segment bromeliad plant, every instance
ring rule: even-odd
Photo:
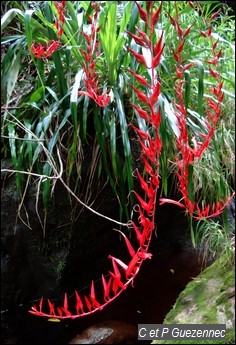
[[[126,225],[134,235],[137,243],[135,248],[124,233],[117,229],[124,239],[131,259],[127,264],[117,257],[109,255],[112,265],[112,269],[106,278],[102,275],[103,298],[96,298],[94,281],[92,281],[89,294],[82,296],[75,290],[75,305],[70,307],[66,293],[62,307],[56,307],[51,301],[43,302],[42,298],[37,308],[35,304],[29,312],[35,315],[48,317],[67,318],[76,318],[88,315],[102,309],[120,295],[134,280],[144,260],[151,258],[152,254],[148,253],[149,244],[155,227],[155,213],[157,198],[157,192],[160,186],[160,159],[162,144],[160,135],[161,115],[160,97],[161,89],[161,77],[160,62],[165,47],[164,36],[164,30],[160,30],[158,37],[155,30],[160,18],[162,7],[162,2],[158,8],[154,8],[154,1],[147,1],[145,10],[139,3],[135,2],[145,29],[136,28],[137,33],[126,31],[129,36],[135,41],[137,49],[126,48],[144,73],[140,73],[128,67],[127,72],[135,79],[137,85],[131,85],[136,101],[131,103],[138,120],[139,128],[132,123],[131,126],[137,135],[141,150],[140,158],[143,164],[143,173],[136,169],[135,174],[140,183],[141,195],[134,191],[135,196],[138,202],[133,209],[137,214],[137,221],[130,220]],[[175,165],[182,198],[179,202],[164,198],[160,198],[160,205],[167,202],[176,204],[185,209],[189,215],[198,219],[211,217],[220,214],[229,201],[229,199],[223,202],[219,201],[214,205],[200,209],[199,205],[190,198],[188,188],[190,167],[197,163],[207,148],[214,134],[215,127],[220,117],[220,105],[223,100],[222,83],[217,66],[222,52],[216,50],[218,43],[211,38],[211,22],[218,13],[213,14],[207,24],[207,32],[200,33],[208,39],[212,39],[212,49],[213,59],[204,61],[210,65],[214,65],[214,69],[210,67],[209,72],[218,84],[209,90],[214,97],[206,99],[210,110],[204,110],[206,116],[203,121],[207,130],[205,133],[196,133],[190,142],[187,121],[187,107],[184,89],[185,81],[183,77],[186,71],[196,66],[194,62],[185,62],[182,54],[185,46],[185,40],[191,29],[191,25],[186,29],[182,28],[176,11],[176,18],[170,16],[170,20],[177,33],[177,45],[173,50],[173,55],[176,62],[176,81],[174,89],[176,96],[173,105],[179,131],[179,135],[176,139],[176,147],[177,151]],[[87,43],[87,52],[82,50],[86,63],[84,68],[85,74],[85,83],[87,90],[78,92],[90,97],[101,107],[106,106],[110,100],[106,93],[99,95],[98,81],[96,75],[96,59],[92,62],[92,55],[98,43],[96,39],[98,29],[93,22],[91,37],[84,35]],[[96,5],[95,10],[95,20],[98,13],[98,8]]]
[[[151,239],[155,226],[155,215],[158,191],[161,185],[166,193],[165,172],[170,162],[177,177],[181,200],[177,201],[161,197],[160,204],[173,203],[186,210],[188,214],[198,220],[219,215],[230,200],[218,200],[213,205],[203,203],[203,208],[194,200],[193,172],[211,143],[221,116],[221,106],[224,96],[220,65],[223,52],[213,34],[214,21],[219,12],[217,11],[207,19],[203,16],[206,30],[181,22],[180,18],[191,11],[202,12],[198,2],[184,2],[183,8],[174,2],[174,11],[170,12],[162,1],[156,8],[156,2],[127,2],[120,24],[121,32],[117,29],[116,14],[117,6],[116,2],[103,3],[82,1],[79,5],[87,12],[86,25],[78,26],[72,2],[61,1],[52,3],[55,19],[46,3],[46,19],[39,14],[41,20],[50,33],[48,42],[44,45],[32,43],[32,36],[28,35],[28,44],[42,83],[40,92],[48,91],[57,104],[57,108],[46,116],[34,134],[32,124],[18,120],[17,124],[26,131],[30,140],[36,140],[38,145],[33,157],[33,165],[36,164],[39,153],[44,152],[47,159],[41,177],[44,181],[44,196],[48,203],[50,191],[50,177],[62,182],[72,195],[78,199],[62,178],[63,168],[63,160],[58,150],[60,146],[59,135],[71,115],[72,138],[67,151],[69,159],[66,164],[70,175],[75,164],[75,157],[80,141],[80,135],[84,133],[89,101],[93,104],[93,112],[97,135],[97,140],[102,150],[105,169],[112,182],[113,189],[117,191],[114,181],[118,179],[117,167],[119,162],[115,139],[116,133],[115,115],[119,115],[125,160],[124,179],[119,179],[123,184],[126,178],[130,191],[132,186],[130,149],[127,128],[131,128],[137,135],[140,151],[141,169],[135,169],[133,175],[139,181],[141,193],[131,190],[137,201],[133,209],[135,217],[124,224],[117,223],[127,227],[137,244],[132,244],[124,232],[116,230],[124,239],[130,258],[129,262],[125,262],[113,255],[109,255],[112,267],[108,274],[101,277],[103,295],[98,297],[97,286],[92,280],[89,292],[82,296],[76,291],[74,304],[65,293],[63,305],[57,308],[52,302],[41,299],[39,305],[32,306],[30,313],[42,317],[75,318],[85,316],[100,310],[117,298],[134,280],[144,260],[151,258],[152,254],[148,252]],[[200,54],[204,64],[197,58],[190,59],[186,51],[191,48],[189,36],[195,29],[195,36],[210,44],[210,52]],[[58,57],[66,49],[63,62],[69,70],[71,66],[68,57],[73,55],[79,67],[71,91],[61,69],[63,65]],[[131,121],[130,126],[126,125],[127,118],[121,96],[124,89],[121,85],[128,79],[131,92],[127,92],[132,98],[131,106],[138,123]],[[106,145],[104,138],[108,121],[110,125],[111,157],[115,179],[111,176],[105,155]],[[197,96],[190,100],[190,74],[193,70],[199,72],[199,86]],[[58,103],[63,109],[64,115],[54,134],[49,124],[58,109]],[[43,67],[45,59],[53,59],[54,67],[49,75],[45,86],[43,82],[45,78]],[[39,111],[45,104],[44,99],[40,106],[35,103],[40,96],[39,91],[27,103]],[[210,75],[210,85],[205,96],[203,88],[203,69]],[[15,132],[13,126],[8,124],[11,150],[14,155]],[[55,93],[52,89],[55,74],[61,99],[59,103]],[[166,153],[170,138],[174,144],[174,154],[169,158]],[[83,102],[82,126],[78,121],[78,105]],[[175,67],[175,76],[171,71],[166,58],[168,54]],[[197,105],[197,111],[189,123],[189,116],[195,101]],[[167,34],[171,34],[173,38],[172,46],[168,43]],[[55,162],[58,156],[60,172],[59,174]],[[29,18],[25,17],[25,26],[29,25]],[[105,61],[108,72],[103,74]],[[121,47],[126,39],[127,47]],[[101,118],[108,119],[103,125]],[[107,24],[99,19],[107,19]],[[70,131],[67,127],[63,135]],[[32,153],[28,144],[27,151]],[[69,16],[66,21],[66,10]],[[57,155],[53,156],[56,147]],[[52,170],[55,176],[50,176]]]

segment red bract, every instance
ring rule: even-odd
[[[51,56],[57,49],[60,45],[60,42],[54,40],[50,40],[46,45],[44,45],[37,43],[32,43],[31,45],[30,52],[37,58],[47,58]]]
[[[101,92],[101,88],[99,85],[99,77],[96,69],[97,59],[100,53],[95,51],[98,49],[99,42],[97,40],[97,33],[101,27],[98,24],[98,17],[100,6],[93,3],[93,7],[95,11],[94,16],[90,17],[91,23],[91,34],[89,35],[83,32],[82,34],[86,41],[86,45],[87,51],[82,49],[80,50],[83,55],[85,59],[84,68],[85,78],[84,80],[86,88],[86,92],[82,90],[77,93],[80,95],[86,95],[97,103],[97,105],[103,108],[107,106],[110,102],[110,98],[107,91]]]
[[[177,101],[173,102],[176,110],[175,112],[178,122],[178,126],[180,133],[176,141],[179,151],[179,158],[176,158],[176,172],[179,182],[179,188],[182,195],[181,202],[163,198],[160,199],[160,204],[167,203],[172,203],[186,210],[191,216],[197,219],[213,217],[218,215],[222,212],[228,201],[224,202],[220,202],[213,206],[207,205],[201,209],[199,207],[197,202],[192,202],[189,198],[188,192],[189,174],[189,169],[190,165],[197,162],[202,156],[205,150],[207,149],[214,134],[216,125],[218,123],[220,116],[220,106],[223,99],[222,86],[223,82],[218,83],[218,87],[212,88],[210,90],[217,98],[207,99],[207,104],[211,111],[206,110],[206,115],[205,124],[208,130],[207,134],[199,133],[198,134],[201,139],[197,141],[195,137],[193,138],[194,148],[191,147],[189,143],[189,137],[186,118],[187,112],[185,105],[183,84],[184,86],[184,71],[194,66],[193,63],[186,64],[185,67],[182,63],[183,60],[182,53],[184,46],[183,35],[184,37],[188,34],[190,27],[184,33],[178,21],[178,16],[175,18],[170,17],[171,22],[175,28],[178,38],[179,43],[176,50],[173,51],[174,58],[177,62],[176,69],[177,81],[175,86],[175,90],[177,97]],[[217,66],[221,55],[215,51],[218,41],[212,42],[212,48],[213,58],[205,60],[206,64]],[[218,79],[220,78],[220,73],[212,68],[209,68],[209,72],[213,78]],[[207,39],[212,36],[212,28],[209,26],[206,33],[202,31],[200,33]],[[211,16],[210,21],[214,19],[218,15],[219,11]]]
[[[56,29],[57,27],[57,32],[58,36],[62,36],[63,32],[64,32],[63,28],[63,24],[65,23],[66,3],[66,1],[62,1],[58,2],[59,1],[55,1],[54,4],[57,10],[57,17],[58,17],[55,23]]]
[[[151,67],[146,65],[148,64],[147,63],[145,57],[141,54],[139,54],[132,49],[128,47],[127,48],[127,49],[135,58],[138,63],[142,64],[147,68]]]

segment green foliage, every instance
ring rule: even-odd
[[[226,226],[226,223],[222,225],[219,221],[215,221],[211,219],[205,219],[198,222],[196,226],[195,233],[195,241],[197,245],[200,249],[203,254],[203,260],[207,261],[209,260],[218,258],[224,255],[228,263],[234,265],[235,255],[235,236],[233,232],[234,230],[229,227],[231,226]]]

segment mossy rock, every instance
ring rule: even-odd
[[[235,269],[226,257],[222,256],[189,283],[179,296],[175,304],[166,317],[163,324],[226,324],[226,338],[224,341],[220,340],[198,340],[200,341],[192,340],[154,340],[151,344],[235,344]]]

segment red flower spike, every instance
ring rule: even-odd
[[[135,251],[131,244],[129,240],[125,235],[124,233],[119,230],[115,229],[114,230],[118,232],[124,237],[129,253],[132,258],[135,254]],[[115,259],[114,257],[113,259]],[[122,264],[122,261],[121,262]]]

